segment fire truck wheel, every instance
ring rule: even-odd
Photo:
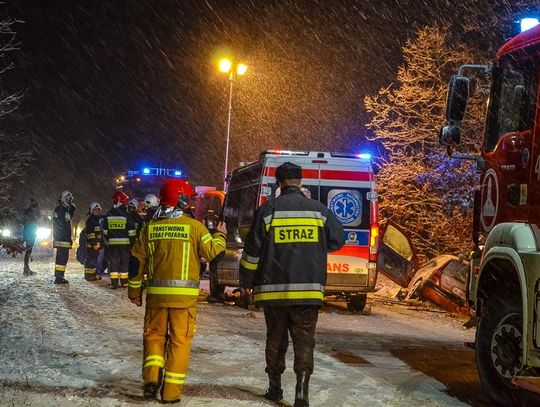
[[[348,310],[354,313],[360,313],[364,310],[367,300],[367,295],[365,294],[357,294],[349,297],[347,302],[347,306]]]
[[[225,287],[224,285],[219,284],[219,281],[217,272],[218,262],[212,261],[209,265],[209,277],[210,295],[217,300],[221,300],[224,299]]]
[[[511,384],[512,377],[521,374],[524,368],[523,361],[522,332],[522,312],[519,299],[512,299],[507,294],[500,293],[489,298],[485,304],[478,325],[476,335],[476,362],[482,384],[486,393],[496,404],[505,405],[522,405],[524,398],[535,397]]]

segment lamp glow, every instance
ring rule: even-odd
[[[232,64],[231,60],[224,58],[219,61],[218,66],[219,71],[226,73],[227,73],[231,70]]]
[[[150,169],[148,168],[144,168],[143,170],[143,174],[148,174],[150,173]]]
[[[249,67],[245,64],[240,63],[240,64],[237,65],[237,74],[241,76],[245,74],[248,68]]]

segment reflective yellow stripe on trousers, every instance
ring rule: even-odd
[[[164,357],[160,355],[154,354],[146,357],[143,364],[143,368],[150,367],[148,366],[153,366],[164,367]]]
[[[184,384],[186,375],[185,373],[176,373],[165,371],[164,374],[164,381],[173,384]]]

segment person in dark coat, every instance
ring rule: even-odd
[[[23,216],[23,239],[25,247],[24,266],[23,274],[26,276],[30,276],[36,273],[29,268],[29,262],[31,258],[33,248],[35,243],[37,230],[37,221],[35,212],[39,205],[38,205],[37,201],[32,198],[31,197],[29,205],[24,211]]]
[[[89,214],[85,226],[85,243],[86,247],[85,270],[85,279],[88,281],[94,281],[101,278],[96,275],[96,271],[98,263],[99,252],[103,246],[103,234],[100,225],[100,214],[102,209],[99,203],[95,202],[92,202],[89,207]]]
[[[263,306],[267,330],[266,341],[266,369],[269,379],[269,387],[264,397],[278,403],[282,398],[281,376],[285,369],[285,358],[290,333],[294,350],[294,369],[297,378],[294,407],[309,407],[308,394],[309,380],[314,368],[313,356],[315,341],[314,337],[319,308],[323,303],[327,274],[327,253],[341,248],[345,242],[343,226],[327,207],[319,202],[305,197],[301,190],[301,167],[288,162],[276,168],[276,181],[282,190],[280,196],[265,203],[257,210],[245,243],[240,265],[241,284],[248,294],[254,293],[255,304]]]
[[[56,248],[55,271],[55,284],[66,284],[70,283],[64,278],[67,262],[68,264],[69,251],[72,247],[72,226],[71,221],[75,212],[76,207],[73,204],[73,195],[68,191],[63,191],[60,196],[59,203],[54,211],[53,220],[53,247]]]

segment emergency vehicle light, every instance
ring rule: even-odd
[[[367,160],[371,160],[372,157],[370,153],[351,154],[347,153],[334,153],[334,152],[330,154],[332,157],[341,158],[357,158]]]
[[[273,149],[269,150],[265,150],[262,154],[267,154],[286,155],[301,155],[305,156],[309,154],[309,152],[305,151],[294,151],[286,150]]]
[[[530,29],[536,26],[540,23],[538,18],[533,18],[529,17],[527,18],[523,18],[519,21],[520,25],[520,31],[521,33]]]
[[[150,174],[150,169],[148,168],[144,168],[143,170],[143,174]]]

